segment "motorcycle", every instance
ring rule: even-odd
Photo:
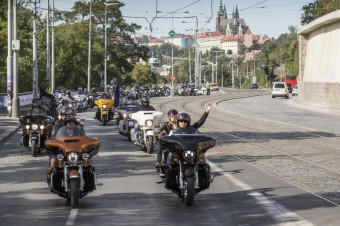
[[[23,125],[23,128],[21,140],[21,145],[27,149],[30,150],[32,157],[36,157],[39,152],[44,148],[44,142],[50,138],[51,134],[52,127],[54,122],[51,116],[44,116],[40,115],[38,116],[30,115],[28,116],[22,116],[19,118],[19,122]]]
[[[75,99],[75,105],[76,105],[74,109],[78,112],[83,112],[81,111],[87,110],[88,106],[87,97],[85,94],[77,94],[72,97]]]
[[[155,129],[159,122],[164,117],[164,113],[163,112],[153,111],[138,111],[140,112],[132,113],[131,115],[131,119],[134,119],[138,123],[140,127],[140,131],[136,133],[136,138],[137,140],[136,145],[140,147],[143,151],[145,151],[150,154],[154,153],[153,152],[153,149],[158,143],[156,139]],[[134,130],[131,130],[131,136],[133,142],[135,138]]]
[[[107,123],[108,122],[113,119],[113,115],[114,113],[112,109],[114,102],[112,99],[99,99],[94,101],[94,104],[98,107],[99,111],[96,112],[96,118],[102,123],[104,127]]]
[[[79,204],[79,199],[96,189],[96,174],[93,166],[87,163],[89,159],[98,153],[100,144],[99,140],[84,136],[75,136],[71,137],[61,137],[53,140],[49,140],[45,142],[47,152],[58,160],[58,166],[53,169],[51,175],[51,184],[50,191],[69,200],[72,208],[78,208]]]
[[[135,120],[131,119],[130,116],[133,113],[138,111],[138,105],[126,105],[117,108],[118,116],[116,117],[117,123],[118,125],[119,123],[119,134],[128,137],[129,141],[131,141],[132,140],[131,135],[131,130],[134,128],[135,124]]]
[[[160,144],[172,153],[173,159],[171,163],[167,165],[163,177],[165,178],[157,183],[165,182],[166,186],[165,187],[175,193],[181,198],[183,198],[186,205],[188,206],[192,206],[194,201],[194,196],[201,191],[209,188],[210,184],[213,180],[213,177],[210,172],[210,165],[204,162],[204,156],[207,150],[215,146],[215,141],[214,139],[203,134],[172,134],[174,135],[161,137]],[[188,128],[189,130],[194,128]]]
[[[94,102],[97,97],[97,94],[95,93],[90,93],[87,98],[87,104],[89,108],[93,108],[94,106]]]

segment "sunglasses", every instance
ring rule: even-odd
[[[188,123],[188,121],[183,120],[179,120],[179,122],[184,123]]]

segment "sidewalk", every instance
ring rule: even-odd
[[[19,120],[18,118],[13,118],[6,116],[0,116],[0,144],[1,144],[9,137],[16,132],[20,125]]]

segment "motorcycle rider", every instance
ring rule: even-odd
[[[178,117],[179,115],[177,110],[173,109],[171,109],[168,113],[168,122],[162,125],[161,126],[161,133],[164,137],[164,135],[169,135],[172,130],[172,134],[178,127],[184,127],[186,123],[179,123],[178,121]],[[200,119],[191,126],[192,127],[197,129],[201,127],[204,123],[206,119],[207,118],[211,108],[211,103],[209,103],[205,105],[205,110],[203,114]],[[159,169],[161,166],[162,155],[163,149],[161,145],[157,153],[157,162],[155,166],[156,169]],[[164,160],[166,161],[168,158],[169,150],[165,150],[164,153]],[[180,113],[180,118],[184,118],[186,113]],[[188,114],[186,117],[190,119],[189,121],[191,121],[190,117]]]
[[[61,126],[57,133],[56,138],[56,139],[61,137],[80,136],[86,136],[85,130],[84,130],[82,126],[78,125],[77,124],[77,120],[75,116],[73,115],[68,115],[65,119],[65,125]],[[47,171],[47,182],[50,187],[51,181],[51,174],[53,170],[53,168],[57,166],[58,162],[59,161],[55,158],[51,157],[49,159],[49,165]],[[92,164],[92,159],[88,159],[88,164]]]
[[[135,100],[133,94],[129,93],[131,94],[129,94],[124,98],[123,105],[139,105]]]
[[[141,99],[141,105],[138,110],[139,111],[156,111],[156,110],[152,105],[151,107],[149,97],[145,96],[144,95]],[[135,145],[139,146],[140,145],[137,138],[137,134],[140,130],[140,126],[136,121],[134,128],[135,141]]]
[[[207,116],[207,113],[205,118],[202,117],[206,114],[203,114],[202,116],[197,122],[192,125],[190,125],[191,121],[191,118],[189,114],[183,112],[177,115],[177,128],[173,129],[169,134],[169,135],[176,134],[199,134],[198,128],[204,123]],[[201,168],[205,170],[211,181],[213,180],[213,176],[211,175],[210,166],[206,161],[205,157],[203,157],[202,162],[198,163]],[[166,160],[167,167],[169,168],[170,165],[173,159],[172,157],[172,153],[170,152]],[[209,109],[208,112],[210,111],[210,104],[207,104],[205,108],[207,109],[205,110]]]
[[[139,111],[156,111],[156,110],[152,105],[151,107],[149,97],[145,96],[144,95],[141,99],[141,108],[140,106]]]
[[[65,121],[66,117],[71,115],[76,116],[76,114],[73,108],[68,106],[67,104],[66,106],[62,106],[59,111],[59,115],[58,119],[55,124],[55,133],[56,135],[58,131],[61,126],[65,125]]]
[[[45,116],[47,115],[46,111],[42,107],[41,100],[38,98],[34,98],[32,101],[32,107],[30,111],[30,114],[33,116]]]

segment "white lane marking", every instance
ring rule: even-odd
[[[70,213],[67,221],[65,225],[69,226],[70,225],[74,225],[75,220],[77,216],[78,210],[79,209],[72,209]]]
[[[274,201],[269,199],[260,193],[258,192],[252,192],[247,195],[253,196],[257,201],[259,203],[264,206],[264,208],[268,211],[269,215],[274,221],[280,225],[305,225],[303,226],[315,225],[278,203]],[[254,188],[253,188],[247,184],[239,180],[233,176],[225,172],[223,172],[224,170],[215,164],[210,161],[207,160],[211,167],[213,168],[227,178],[227,179],[240,188],[244,190],[254,190]]]

